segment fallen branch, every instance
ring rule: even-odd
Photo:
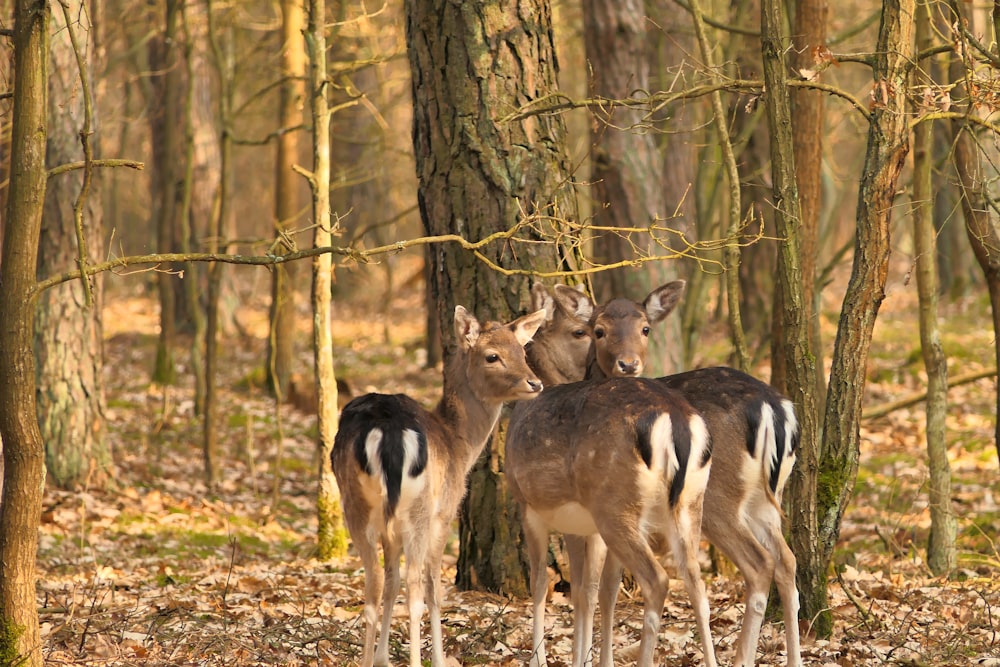
[[[904,397],[863,411],[862,420],[869,420],[884,416],[893,411],[908,407],[926,400],[928,392],[922,391]],[[989,369],[965,374],[949,378],[948,389],[970,383],[983,378],[996,377],[998,368],[994,367]]]

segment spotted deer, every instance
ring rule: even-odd
[[[710,632],[708,602],[697,559],[703,498],[709,477],[711,443],[703,418],[677,393],[652,380],[637,378],[611,378],[600,381],[563,384],[547,388],[537,399],[515,405],[507,431],[504,471],[512,494],[523,509],[523,529],[529,558],[534,620],[532,666],[545,664],[544,619],[547,578],[548,534],[551,529],[563,533],[570,564],[575,623],[573,665],[586,662],[592,642],[593,606],[606,547],[612,558],[628,567],[642,588],[644,612],[638,665],[652,666],[658,627],[667,592],[668,577],[657,556],[669,547],[683,577],[693,607],[707,666],[716,665]],[[583,377],[591,345],[578,345],[590,328],[580,316],[599,317],[606,309],[594,309],[587,296],[569,288],[555,301],[542,287],[533,289],[534,307],[546,310],[546,321],[529,347],[529,362],[547,354],[563,361],[533,366],[545,381],[556,383]],[[677,301],[665,292],[651,297],[652,310],[662,307],[664,317]],[[610,641],[601,655],[602,664],[611,665]]]
[[[455,308],[457,351],[445,366],[442,398],[432,413],[406,395],[367,394],[351,401],[342,412],[331,458],[342,499],[345,520],[365,570],[364,643],[361,666],[388,665],[388,643],[392,608],[400,587],[399,560],[405,553],[411,667],[420,667],[420,626],[426,593],[432,641],[432,665],[444,666],[440,613],[442,557],[448,530],[465,493],[467,475],[497,423],[503,402],[536,398],[544,386],[527,364],[524,349],[545,316],[539,311],[502,325],[494,322],[482,324],[461,306]],[[382,607],[381,623],[376,647],[376,626],[380,596]],[[378,543],[382,545],[385,572],[378,565]]]
[[[796,560],[782,533],[781,495],[795,461],[799,430],[792,403],[768,385],[743,372],[724,367],[712,367],[659,378],[657,382],[679,392],[704,417],[712,440],[712,470],[704,498],[702,531],[706,538],[733,562],[744,576],[746,611],[736,647],[735,667],[752,667],[755,663],[757,646],[771,582],[775,580],[783,608],[788,667],[802,666],[798,623],[798,593],[795,582]],[[579,304],[580,293],[558,285],[554,291],[554,301],[581,314],[592,308],[593,349],[587,358],[577,351],[574,358],[589,365],[589,379],[640,373],[648,338],[649,298],[642,304],[622,299],[614,300],[622,314],[612,321],[595,317],[601,308]],[[613,609],[621,575],[611,562],[601,587],[601,609]],[[578,349],[568,338],[545,330],[544,325],[536,336],[545,337],[550,350]],[[607,642],[612,630],[611,614],[602,614],[602,641]],[[599,335],[596,327],[608,328],[614,323],[614,328]],[[636,371],[635,350],[640,350],[640,362]],[[565,322],[562,330],[572,329],[574,322]],[[658,306],[654,305],[654,316],[659,316]],[[592,625],[592,617],[582,622]]]

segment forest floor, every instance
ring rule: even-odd
[[[171,388],[149,384],[157,328],[156,305],[151,298],[109,292],[105,309],[107,434],[113,444],[116,469],[109,489],[46,490],[40,537],[38,598],[46,664],[62,665],[348,665],[359,659],[364,576],[354,555],[336,563],[315,560],[315,415],[285,404],[279,411],[257,382],[265,354],[266,308],[263,303],[237,311],[239,326],[223,343],[219,375],[221,483],[210,491],[202,481],[201,426],[195,413],[187,353],[180,353],[182,383]],[[803,652],[806,665],[1000,665],[1000,476],[993,442],[995,381],[987,379],[953,388],[949,395],[948,440],[959,526],[960,568],[948,578],[932,576],[924,562],[929,522],[923,409],[920,404],[863,422],[862,464],[855,494],[845,517],[829,589],[836,630],[830,639],[817,639],[803,621]],[[440,382],[438,372],[422,368],[420,298],[413,289],[392,300],[336,306],[334,329],[338,373],[358,393],[370,390],[412,393],[430,407]],[[445,649],[453,664],[521,665],[529,657],[531,615],[528,601],[453,588],[455,553],[451,548],[446,556]],[[866,406],[875,406],[924,387],[913,286],[896,285],[883,307],[870,364]],[[953,376],[992,366],[993,340],[985,298],[945,307],[944,342]],[[721,665],[731,664],[742,612],[742,580],[730,567],[711,575],[705,560],[714,638]],[[684,587],[673,580],[656,653],[659,665],[703,664]],[[555,592],[548,607],[550,665],[569,665],[572,622],[567,597]],[[616,615],[618,648],[635,643],[642,620],[640,595],[621,597]],[[757,664],[784,665],[784,639],[780,623],[764,624]],[[406,663],[406,608],[399,598],[390,646],[393,664]],[[297,361],[304,373],[311,367],[309,316],[303,311]],[[823,323],[830,332],[836,325],[835,314]]]

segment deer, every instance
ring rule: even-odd
[[[537,398],[544,386],[527,364],[524,348],[544,319],[544,312],[534,312],[506,324],[491,322],[481,323],[459,304],[454,320],[457,349],[444,366],[442,397],[432,412],[407,395],[370,393],[354,399],[343,408],[330,460],[340,491],[345,521],[365,571],[364,639],[361,667],[388,666],[388,643],[393,605],[400,588],[400,556],[406,555],[406,587],[409,618],[410,667],[420,667],[421,636],[420,629],[426,594],[432,643],[432,665],[444,667],[440,610],[442,594],[441,563],[447,534],[466,491],[467,476],[495,428],[504,402]],[[382,544],[384,571],[378,567],[378,543]],[[377,647],[376,634],[380,596],[382,608]]]
[[[784,614],[787,666],[802,666],[798,619],[799,600],[795,580],[796,560],[782,533],[781,495],[795,462],[799,431],[793,404],[771,386],[743,372],[727,367],[710,367],[658,378],[657,382],[679,392],[705,419],[712,442],[712,470],[704,497],[702,534],[735,564],[745,579],[745,614],[736,646],[735,667],[753,667],[771,581],[776,582]],[[554,287],[553,305],[569,319],[559,330],[541,328],[536,337],[546,337],[546,347],[558,354],[570,349],[590,381],[610,376],[632,376],[641,373],[649,334],[648,321],[660,316],[659,303],[654,303],[651,316],[648,303],[615,299],[617,318],[600,317],[601,307],[579,302],[586,297],[564,285]],[[599,595],[602,610],[613,609],[621,577],[621,570],[613,561],[606,564]],[[586,357],[579,351],[579,344],[562,333],[584,324],[591,327],[593,348]],[[610,613],[602,613],[602,647],[609,641],[613,620]],[[572,321],[570,313],[592,313],[590,321]],[[593,605],[582,608],[591,617],[581,622],[589,627],[593,625]]]
[[[553,382],[535,400],[515,404],[507,430],[504,471],[511,493],[522,509],[522,525],[529,562],[533,610],[532,666],[545,665],[544,623],[549,530],[563,532],[570,563],[575,623],[573,665],[581,665],[587,660],[592,641],[593,609],[598,575],[607,552],[630,570],[642,589],[644,607],[638,666],[652,666],[660,619],[667,593],[668,577],[657,556],[669,547],[681,572],[694,612],[707,666],[716,665],[709,625],[709,606],[698,560],[702,504],[711,466],[711,444],[705,421],[679,394],[650,379],[620,376],[592,382],[571,382],[584,377],[592,344],[579,344],[590,328],[580,316],[617,313],[618,305],[595,309],[585,295],[567,287],[567,300],[552,300],[543,286],[532,287],[533,307],[545,310],[546,320],[528,348],[529,362],[545,356],[563,361],[533,366],[544,382]],[[652,320],[666,316],[676,303],[677,285],[651,295],[648,302]],[[611,642],[607,640],[601,655],[601,665],[612,665]],[[560,355],[552,352],[564,341]]]

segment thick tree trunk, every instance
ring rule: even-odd
[[[33,0],[18,0],[15,5],[14,45],[16,94],[12,102],[11,166],[0,275],[0,439],[3,443],[4,479],[0,505],[0,561],[3,571],[0,581],[0,663],[40,667],[43,663],[37,610],[35,565],[45,475],[43,443],[36,415],[36,370],[32,344],[36,301],[33,292],[46,185],[47,97],[50,3]]]
[[[762,4],[762,50],[765,86],[768,92],[765,104],[771,138],[772,173],[776,232],[780,239],[778,283],[781,302],[775,304],[776,317],[780,317],[785,340],[780,356],[786,375],[786,393],[794,400],[800,424],[800,446],[797,465],[789,481],[788,499],[791,547],[797,558],[797,581],[802,599],[801,607],[806,618],[815,618],[826,608],[826,570],[817,545],[818,535],[815,494],[819,451],[819,432],[815,358],[809,347],[810,323],[806,316],[810,309],[803,303],[802,224],[792,132],[792,113],[784,57],[791,47],[784,28],[785,22],[779,0],[764,0]],[[830,633],[829,620],[826,616],[827,626],[817,626],[817,632],[824,636]]]
[[[842,517],[854,488],[858,467],[860,434],[859,429],[868,358],[874,325],[884,293],[890,250],[890,223],[899,174],[909,150],[909,132],[906,95],[914,45],[913,35],[915,0],[885,0],[874,61],[874,94],[867,148],[859,192],[856,238],[852,271],[843,303],[833,354],[831,375],[824,420],[824,434],[817,489],[819,567],[813,574],[813,587],[803,590],[803,608],[807,616],[822,613],[818,633],[827,634],[830,624],[827,601],[825,573],[839,534]]]
[[[278,135],[275,177],[275,232],[278,237],[295,227],[301,213],[299,194],[300,177],[292,170],[299,159],[299,131],[294,129],[302,125],[304,90],[302,79],[305,72],[305,54],[302,36],[303,20],[303,8],[300,0],[283,0],[281,6],[283,18],[281,36],[281,67],[282,79],[279,108],[279,126],[283,131]],[[268,341],[267,367],[270,387],[279,400],[287,397],[292,368],[295,334],[296,262],[277,265],[272,272],[272,286],[270,312],[271,329]],[[292,248],[280,244],[274,251],[280,254]]]
[[[595,116],[591,125],[591,187],[594,206],[594,225],[623,228],[644,228],[657,220],[669,226],[673,209],[667,210],[662,183],[662,163],[655,136],[642,127],[648,122],[645,109],[609,106],[592,112]],[[629,99],[635,91],[650,91],[649,52],[646,35],[647,19],[642,0],[623,0],[619,2],[583,0],[584,39],[593,95],[613,100]],[[677,277],[676,267],[663,261],[632,268],[619,269],[599,274],[593,279],[599,302],[619,297],[640,299],[658,286]],[[680,317],[667,319],[665,335],[651,337],[648,361],[650,375],[664,375],[682,370],[685,356],[682,342]],[[645,253],[653,253],[658,249],[652,238],[633,235],[609,234],[600,239],[595,250],[608,263],[631,259],[638,248]]]
[[[102,483],[111,466],[111,452],[103,431],[104,395],[101,377],[103,364],[102,279],[95,275],[89,284],[92,301],[89,305],[82,281],[71,281],[40,294],[36,314],[35,342],[38,376],[37,407],[40,427],[46,450],[47,474],[59,485],[67,488],[79,484]],[[58,6],[53,16],[51,51],[49,128],[46,160],[50,167],[81,160],[84,154],[80,134],[84,127],[86,111],[77,60],[63,10]],[[74,170],[52,178],[47,186],[37,271],[41,278],[78,266],[79,257],[75,210],[84,180],[84,170]],[[103,241],[101,197],[96,183],[101,171],[93,169],[86,199],[80,202],[86,247],[99,248]],[[94,34],[86,12],[80,11],[79,0],[70,3],[70,15],[75,18],[72,28],[81,47],[91,54],[96,51],[88,41]],[[90,119],[90,144],[95,145],[96,119]],[[88,78],[94,65],[88,61]]]
[[[550,7],[546,0],[530,0],[515,5],[495,0],[473,3],[408,0],[405,4],[414,107],[413,136],[419,185],[418,196],[422,219],[429,234],[455,233],[474,240],[513,226],[524,215],[540,215],[538,225],[548,224],[543,216],[574,219],[577,206],[570,182],[565,126],[560,116],[539,116],[502,124],[497,119],[522,105],[545,95],[556,88],[556,63]],[[460,517],[459,585],[526,594],[527,563],[520,548],[520,520],[504,481],[502,441],[494,438],[470,476],[471,491]],[[478,317],[508,321],[529,302],[527,281],[513,279],[492,271],[472,255],[450,246],[438,246],[431,250],[430,286],[442,332],[450,345],[454,307],[458,303],[476,311]],[[481,251],[502,267],[551,270],[567,259],[553,243],[490,246]]]
[[[347,532],[344,525],[339,493],[332,470],[331,456],[338,425],[338,395],[333,358],[331,311],[332,258],[327,252],[314,257],[312,269],[313,343],[315,371],[317,379],[320,464],[317,504],[318,524],[318,556],[325,559],[344,556],[347,549]],[[313,170],[311,175],[312,211],[315,224],[313,242],[315,247],[330,246],[332,237],[332,226],[330,200],[330,112],[327,98],[326,11],[324,0],[310,0],[308,10],[307,43],[310,47],[309,58],[309,97],[313,128]]]
[[[947,450],[946,425],[948,377],[947,362],[943,349],[938,326],[938,312],[937,234],[933,223],[934,199],[932,182],[933,162],[933,122],[924,122],[914,130],[913,201],[913,228],[917,283],[919,299],[919,321],[922,353],[928,378],[926,406],[926,437],[930,478],[928,492],[931,521],[927,562],[932,572],[943,575],[957,567],[956,533],[957,524],[951,496],[951,473]],[[916,31],[918,52],[932,44],[930,18],[926,2],[918,6]]]

